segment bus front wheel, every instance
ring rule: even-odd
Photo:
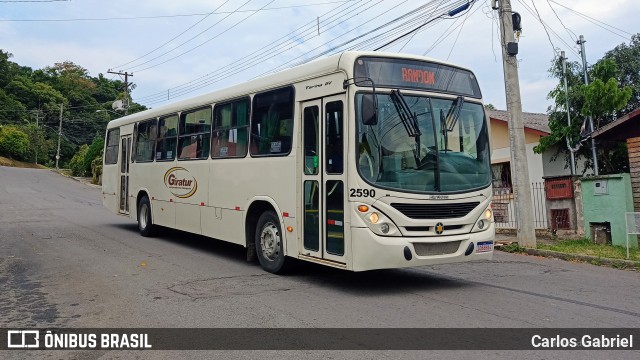
[[[281,273],[285,270],[284,237],[280,225],[280,221],[275,213],[271,211],[267,211],[261,215],[257,223],[255,237],[255,245],[258,259],[263,269],[272,273]]]
[[[145,237],[149,237],[154,235],[155,231],[155,226],[152,221],[151,205],[147,196],[143,196],[138,205],[138,228],[141,235]]]

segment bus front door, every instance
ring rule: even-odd
[[[334,96],[303,103],[302,119],[303,129],[302,149],[303,153],[302,185],[303,197],[303,239],[300,254],[341,263],[346,263],[345,231],[345,192],[344,183],[345,145],[344,96]]]
[[[126,135],[121,137],[121,145],[120,168],[119,204],[120,202],[119,212],[123,214],[129,214],[129,166],[131,157],[130,153],[132,137],[131,135]]]

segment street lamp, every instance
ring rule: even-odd
[[[95,111],[97,113],[102,112],[106,112],[114,114],[120,116],[122,116],[122,114],[106,109],[100,109]]]

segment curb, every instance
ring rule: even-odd
[[[606,258],[598,257],[589,255],[565,253],[551,250],[525,248],[521,253],[524,253],[530,255],[561,259],[567,261],[579,261],[597,265],[604,265],[614,267],[619,269],[623,269],[627,268],[634,269],[638,266],[638,262],[629,260]],[[500,249],[502,247],[494,247],[497,250],[508,252]]]
[[[71,176],[72,175],[67,175],[61,171],[58,171],[54,169],[52,169],[50,170],[64,177],[72,179],[81,183],[88,186],[96,188],[101,188],[101,186],[99,185],[93,184],[90,182],[84,181],[83,178]]]

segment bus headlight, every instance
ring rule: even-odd
[[[472,230],[472,232],[478,232],[486,230],[490,227],[490,225],[493,221],[493,214],[491,209],[487,208],[476,222]]]
[[[373,212],[369,214],[369,219],[372,224],[377,224],[379,220],[379,216],[378,213],[374,212]]]
[[[361,211],[365,209],[363,205],[360,205],[355,208],[357,210],[356,212],[363,221],[366,226],[374,233],[378,235],[385,236],[400,236],[402,235],[398,227],[394,224],[392,220],[379,210],[372,207],[368,206],[368,212]]]

